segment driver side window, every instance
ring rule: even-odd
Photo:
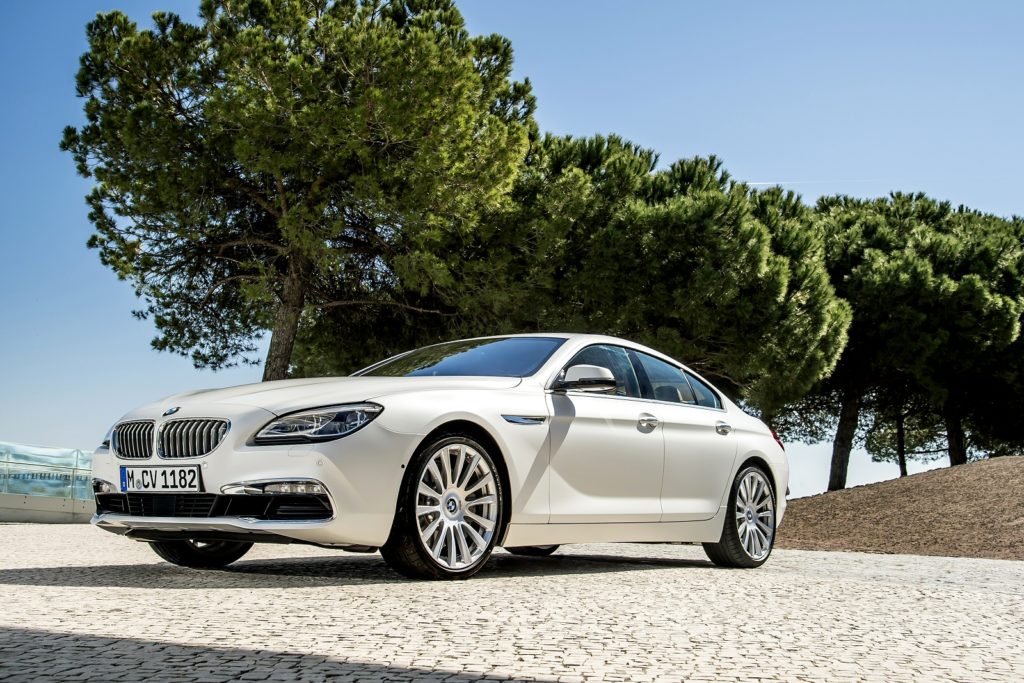
[[[611,371],[616,381],[616,389],[613,395],[640,398],[640,389],[636,374],[624,348],[616,346],[600,344],[587,347],[576,354],[565,367],[565,369],[578,365],[593,365],[605,368]]]

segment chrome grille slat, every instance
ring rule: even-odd
[[[129,421],[115,425],[113,439],[114,450],[117,457],[124,459],[145,459],[152,456],[154,422],[150,421]]]
[[[158,453],[161,458],[170,459],[200,457],[208,454],[218,446],[226,435],[230,425],[227,420],[214,418],[183,418],[164,422],[158,435],[159,443]]]

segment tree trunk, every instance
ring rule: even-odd
[[[282,290],[280,302],[277,309],[262,381],[278,380],[287,378],[298,326],[305,303],[306,284],[303,269],[297,258],[291,262]]]
[[[834,440],[828,488],[829,491],[845,489],[849,461],[858,424],[861,396],[859,391],[853,390],[848,390],[844,393],[836,436]]]
[[[899,467],[900,477],[906,477],[908,474],[907,470],[905,426],[904,424],[905,418],[904,414],[901,410],[897,412],[896,419],[897,458]]]
[[[962,417],[956,406],[950,401],[945,404],[943,412],[947,434],[949,459],[951,467],[967,463],[966,440],[962,422]]]

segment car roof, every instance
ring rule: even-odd
[[[613,344],[630,348],[640,351],[677,363],[681,362],[658,350],[628,339],[607,335],[584,333],[546,332],[498,335],[473,338],[477,339],[533,338],[564,339],[568,341],[580,342],[584,344]]]
[[[537,332],[535,333],[505,334],[501,335],[492,335],[478,338],[548,338],[575,339],[581,339],[591,341],[620,342],[635,343],[626,339],[605,335],[585,333],[549,332]]]

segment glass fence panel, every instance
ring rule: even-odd
[[[72,469],[59,469],[21,465],[9,463],[7,468],[5,492],[11,494],[60,497],[66,498],[71,497],[74,475]]]
[[[80,500],[92,500],[93,498],[91,471],[86,470],[83,474],[81,470],[75,470],[73,490],[73,498]]]
[[[0,493],[20,495],[45,496],[91,500],[93,496],[91,488],[91,452],[74,449],[47,448],[0,442]]]

